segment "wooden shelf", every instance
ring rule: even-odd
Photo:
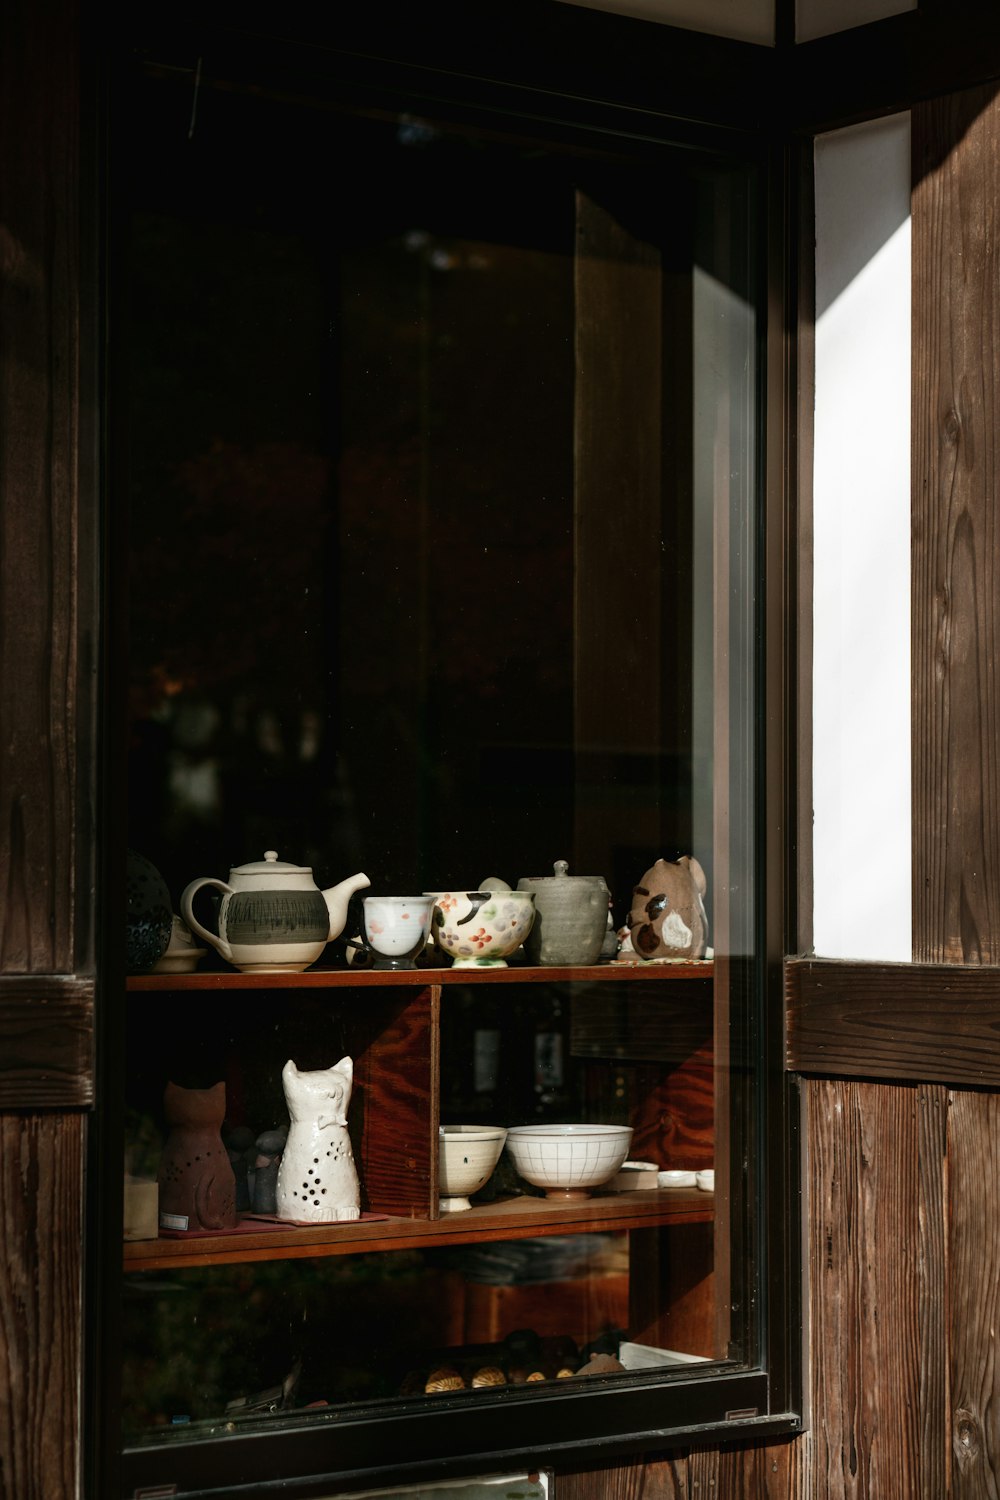
[[[661,1189],[600,1194],[578,1203],[561,1203],[542,1198],[517,1197],[428,1220],[398,1218],[344,1223],[195,1238],[130,1241],[124,1243],[124,1270],[130,1272],[202,1267],[252,1261],[284,1260],[427,1248],[438,1246],[615,1230],[636,1230],[674,1224],[707,1223],[714,1217],[714,1195],[695,1189]]]
[[[245,991],[249,990],[355,988],[409,986],[535,984],[543,983],[684,982],[710,983],[714,973],[713,960],[610,963],[573,967],[533,967],[517,965],[494,969],[420,968],[408,971],[357,970],[350,968],[315,968],[293,973],[255,973],[198,971],[187,974],[144,973],[127,977],[127,988],[130,992]]]

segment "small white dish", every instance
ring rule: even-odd
[[[627,1160],[622,1165],[617,1174],[607,1185],[611,1191],[627,1191],[645,1189],[655,1189],[658,1185],[658,1169],[655,1163]]]
[[[714,1191],[715,1183],[715,1178],[714,1169],[705,1169],[697,1172],[696,1177],[696,1185],[700,1190],[710,1192]]]
[[[658,1186],[669,1188],[691,1188],[696,1186],[696,1173],[692,1170],[671,1169],[658,1172]]]

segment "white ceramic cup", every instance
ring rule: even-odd
[[[373,955],[373,968],[379,970],[415,969],[416,959],[426,946],[434,903],[432,896],[367,896],[361,901],[363,928],[361,936],[365,946]]]

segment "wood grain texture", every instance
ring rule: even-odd
[[[27,1109],[87,1107],[93,1103],[94,982],[61,976],[0,976],[0,1109]]]
[[[807,1446],[802,1438],[779,1443],[753,1444],[738,1449],[708,1450],[693,1453],[691,1457],[692,1490],[694,1500],[757,1500],[804,1500],[811,1492],[807,1487],[802,1459]]]
[[[799,1500],[819,1500],[823,1492],[808,1489],[803,1457],[809,1445],[806,1437],[782,1442],[745,1444],[725,1449],[707,1448],[669,1455],[658,1455],[643,1462],[623,1462],[620,1466],[556,1473],[553,1500]],[[893,1500],[911,1500],[910,1496],[888,1490]]]
[[[69,974],[93,963],[89,924],[77,923],[78,907],[90,911],[90,891],[82,891],[79,870],[92,864],[92,769],[83,782],[78,761],[78,710],[81,696],[92,697],[93,683],[82,681],[82,662],[94,663],[91,648],[81,655],[81,552],[78,522],[79,390],[79,99],[76,18],[73,0],[62,0],[39,15],[36,7],[15,0],[5,7],[0,66],[0,138],[18,145],[0,155],[0,590],[0,971]]]
[[[714,961],[706,959],[663,963],[641,961],[600,963],[595,965],[536,967],[514,963],[505,968],[475,970],[423,967],[410,971],[383,971],[314,967],[302,973],[281,974],[200,971],[188,975],[140,974],[129,976],[125,984],[130,993],[169,992],[217,992],[289,989],[296,990],[338,988],[357,989],[455,984],[465,987],[577,982],[588,985],[631,983],[656,986],[654,994],[674,992],[677,1000],[687,1004],[695,994],[705,1003],[710,1003]]]
[[[785,966],[786,1014],[786,1066],[794,1072],[831,1074],[843,1077],[922,1081],[1000,1087],[1000,968],[935,964],[882,964],[788,959]]]
[[[82,1204],[85,1119],[81,1114],[30,1116],[0,1114],[0,1323],[0,1496],[5,1500],[76,1500],[80,1451],[78,1383],[81,1353]]]
[[[665,1073],[661,1068],[636,1066],[631,1069],[630,1096],[634,1102],[630,1121],[634,1130],[629,1155],[636,1160],[651,1160],[662,1168],[699,1169],[715,1166],[715,1093],[716,1071],[711,1043],[707,1043],[679,1066]]]
[[[672,1456],[663,1456],[644,1462],[622,1462],[619,1466],[587,1469],[558,1471],[555,1479],[553,1500],[710,1500],[710,1491],[692,1497],[690,1486],[690,1471],[687,1455],[679,1454]]]
[[[940,1500],[947,1495],[945,1431],[948,1400],[944,1234],[947,1094],[939,1087],[911,1087],[818,1080],[807,1085],[807,1146],[810,1174],[807,1230],[811,1358],[811,1493],[826,1500],[872,1500],[888,1495]]]
[[[356,1013],[349,1005],[344,1015],[347,1043],[355,1058],[355,1091],[351,1121],[357,1163],[362,1185],[362,1206],[375,1212],[434,1219],[438,1212],[438,1163],[440,1020],[440,991],[429,988],[386,992],[393,997],[376,1010],[370,1007]]]
[[[959,1093],[952,1096],[949,1123],[948,1328],[951,1368],[950,1442],[953,1493],[957,1498],[995,1495],[1000,1487],[1000,1437],[995,1414],[995,1394],[1000,1384],[1000,1353],[995,1332],[1000,1323],[1000,1096]]]
[[[993,88],[981,88],[920,104],[912,114],[913,193],[912,570],[913,862],[914,960],[992,964],[1000,961],[1000,652],[996,650],[1000,616],[1000,538],[995,501],[1000,461],[996,440],[998,389],[995,352],[1000,342],[1000,151],[1000,108]]]
[[[396,1217],[247,1233],[124,1242],[124,1266],[130,1271],[225,1264],[270,1259],[322,1258],[334,1255],[353,1255],[549,1236],[652,1229],[661,1225],[705,1224],[713,1217],[713,1195],[695,1190],[662,1190],[596,1194],[573,1204],[539,1197],[517,1196],[431,1219],[403,1214]]]

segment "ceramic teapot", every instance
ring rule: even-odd
[[[207,876],[187,885],[180,898],[181,913],[189,928],[217,950],[223,958],[243,972],[298,972],[318,960],[328,942],[339,936],[346,924],[349,896],[371,884],[366,874],[359,873],[322,892],[316,885],[310,868],[279,861],[276,851],[266,851],[263,861],[255,861],[230,869],[228,883]],[[207,885],[223,893],[218,915],[218,936],[205,928],[194,915],[192,905],[196,893]]]

